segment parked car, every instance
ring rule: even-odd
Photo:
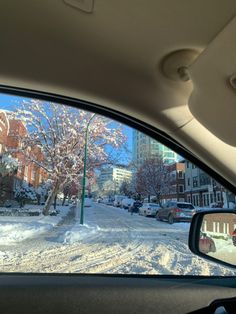
[[[116,207],[120,207],[121,205],[122,200],[126,197],[122,195],[115,195],[113,205]]]
[[[84,206],[87,207],[91,207],[92,205],[92,199],[87,197],[85,197],[84,202]]]
[[[157,214],[160,208],[160,206],[158,204],[154,203],[144,203],[139,209],[139,213],[140,215],[149,216],[155,217]]]
[[[144,204],[140,201],[134,201],[132,205],[132,206],[129,207],[128,211],[130,212],[132,211],[133,213],[137,213],[139,212],[139,208]]]
[[[106,205],[112,206],[114,201],[113,199],[109,199],[106,201]]]
[[[157,220],[166,220],[171,224],[178,221],[186,222],[190,222],[194,213],[196,212],[195,208],[191,203],[183,202],[169,201],[161,208],[160,209],[157,215]]]
[[[121,202],[121,207],[125,209],[129,209],[133,204],[135,202],[134,199],[128,198],[124,198]]]

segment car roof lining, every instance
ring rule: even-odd
[[[58,0],[45,1],[13,0],[0,3],[0,20],[1,39],[0,62],[1,66],[0,77],[0,84],[63,95],[96,103],[136,118],[165,132],[192,151],[199,159],[208,164],[218,173],[222,175],[234,185],[236,185],[236,168],[235,125],[231,114],[228,132],[215,122],[220,120],[221,110],[210,116],[205,113],[214,109],[214,105],[217,101],[216,97],[211,98],[210,105],[201,99],[199,87],[205,75],[196,73],[198,58],[190,68],[191,81],[187,82],[172,80],[164,75],[161,65],[166,56],[175,51],[186,49],[192,49],[200,52],[199,63],[206,50],[233,18],[236,13],[236,4],[234,0],[228,0],[226,4],[220,0],[182,0],[181,4],[175,0],[144,1],[140,0],[119,1],[111,0],[95,0],[93,12],[89,14],[73,8]],[[203,63],[208,64],[211,54]],[[208,143],[214,143],[214,150]]]

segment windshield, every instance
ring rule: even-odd
[[[179,202],[178,206],[182,208],[198,209],[214,207],[235,208],[235,196],[197,167],[158,141],[128,126],[95,113],[54,103],[8,95],[0,95],[0,268],[0,272],[49,273],[83,273],[173,275],[232,275],[233,271],[226,267],[211,263],[192,254],[188,247],[188,236],[192,215],[175,211],[175,216],[166,204]],[[221,236],[228,241],[232,241],[230,231],[235,226],[221,227],[222,221],[212,224],[211,236]],[[146,207],[147,202],[152,209]]]
[[[194,206],[191,204],[177,203],[177,205],[179,208],[186,209],[194,209]]]

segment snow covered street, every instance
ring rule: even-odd
[[[149,274],[160,274],[165,275],[169,274],[184,275],[235,275],[233,270],[206,261],[194,255],[189,251],[187,243],[188,239],[189,223],[176,223],[172,225],[155,219],[128,213],[127,210],[101,204],[94,203],[92,207],[85,207],[85,225],[81,226],[75,219],[73,209],[64,218],[52,217],[42,217],[41,228],[35,229],[34,233],[27,232],[30,225],[36,226],[40,224],[39,217],[28,217],[22,221],[23,217],[0,217],[0,261],[1,271],[12,272],[47,272],[66,273],[70,272],[83,273]],[[13,228],[15,232],[15,238],[10,237]],[[48,224],[52,227],[44,227]],[[8,240],[7,233],[10,235]]]

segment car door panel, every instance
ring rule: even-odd
[[[216,299],[235,297],[236,292],[236,284],[228,278],[218,278],[170,277],[163,278],[150,276],[130,276],[124,277],[120,276],[84,275],[13,275],[1,275],[0,284],[0,295],[1,313],[100,313],[186,313],[198,310],[206,307]]]

